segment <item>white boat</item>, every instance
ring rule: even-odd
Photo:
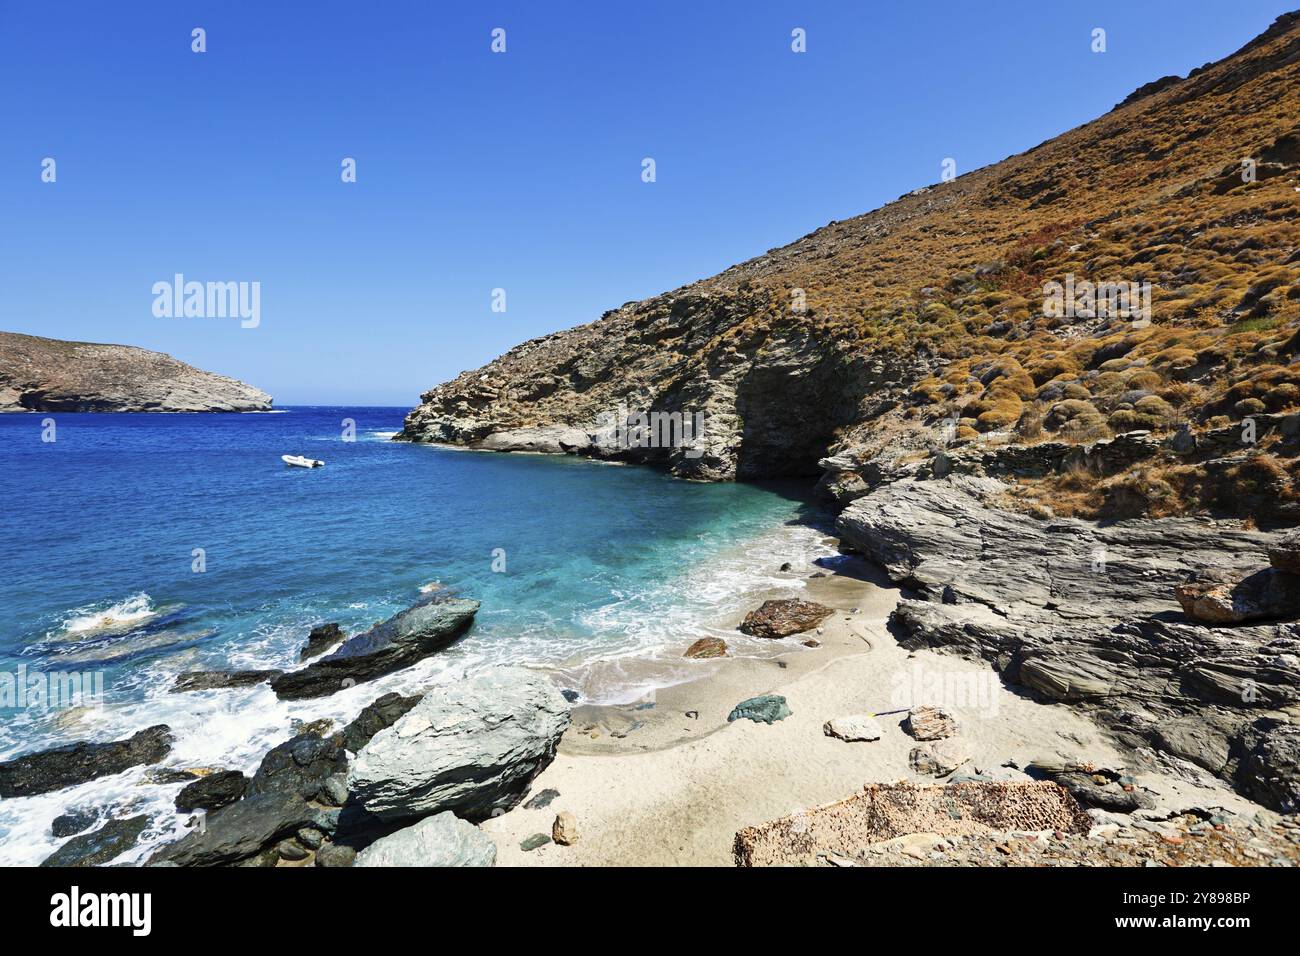
[[[286,465],[307,468],[312,468],[324,466],[324,461],[317,460],[295,455],[281,455],[282,460]]]

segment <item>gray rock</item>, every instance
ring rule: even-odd
[[[526,809],[543,809],[549,806],[560,795],[559,791],[551,788],[547,788],[540,791],[523,804]]]
[[[245,687],[267,682],[280,675],[282,671],[274,670],[256,670],[229,672],[209,671],[197,671],[178,674],[169,692],[174,693]]]
[[[358,852],[349,846],[327,843],[317,850],[315,858],[315,865],[319,867],[333,867],[337,868],[353,866]]]
[[[304,661],[319,656],[345,640],[345,636],[338,623],[327,623],[314,627],[310,632],[306,643],[300,652],[299,660]]]
[[[248,780],[243,773],[236,771],[223,771],[207,775],[183,787],[176,797],[175,804],[178,811],[184,813],[191,812],[200,809],[210,812],[233,802],[243,796],[248,784]]]
[[[355,861],[356,867],[489,867],[495,865],[496,847],[493,841],[477,827],[447,811],[423,819],[418,823],[382,838],[360,852]]]
[[[520,842],[520,849],[525,852],[530,852],[552,842],[551,837],[544,833],[538,833],[531,835]]]
[[[379,731],[388,728],[420,701],[421,695],[402,696],[395,693],[390,693],[382,696],[365,707],[352,722],[347,725],[343,732],[343,740],[345,748],[354,753],[359,752]]]
[[[570,722],[568,704],[545,676],[525,669],[501,667],[458,682],[431,688],[419,703],[389,728],[378,732],[358,754],[349,771],[348,792],[371,813],[389,821],[451,810],[470,820],[484,819],[495,810],[508,810],[520,801],[533,777],[552,761],[560,737]]]
[[[936,777],[950,774],[970,760],[969,752],[956,740],[939,740],[911,749],[909,756],[909,764],[915,772]]]
[[[206,815],[204,827],[159,850],[149,862],[194,866],[224,865],[243,861],[267,852],[280,842],[308,827],[331,835],[339,825],[340,810],[330,808],[324,792],[332,779],[346,775],[347,759],[339,736],[324,738],[310,733],[296,736],[269,751],[249,782],[243,797]]]
[[[1276,809],[1290,799],[1284,735],[1277,729],[1251,736],[1252,710],[1291,708],[1300,702],[1300,628],[1290,623],[1210,626],[1186,620],[1174,598],[1175,587],[1194,574],[1218,569],[1241,580],[1257,569],[1280,536],[1197,518],[1135,519],[1102,526],[1075,519],[1038,520],[997,507],[1008,488],[994,479],[960,475],[939,481],[898,480],[850,503],[840,516],[836,529],[915,593],[898,604],[889,624],[904,648],[932,647],[991,663],[1008,683],[1023,685],[1041,698],[1075,704],[1132,747],[1155,747],[1209,770]],[[1248,777],[1240,769],[1249,762],[1255,768]]]
[[[79,742],[25,755],[0,763],[0,798],[24,797],[51,792],[117,773],[139,765],[157,763],[170,752],[173,737],[167,725],[157,725],[141,731],[127,739],[103,743]]]
[[[1279,536],[1270,546],[1268,552],[1269,563],[1274,568],[1280,571],[1295,575],[1300,575],[1300,529],[1292,529]]]
[[[75,809],[55,817],[51,824],[51,833],[56,838],[63,838],[83,832],[91,827],[99,818],[98,812],[93,809]]]
[[[847,741],[872,741],[879,740],[882,735],[882,730],[878,722],[871,716],[864,714],[854,714],[834,718],[824,724],[823,733],[827,736],[832,736]]]
[[[324,696],[353,685],[380,677],[408,666],[453,643],[468,629],[480,605],[477,601],[453,598],[445,594],[435,593],[366,632],[351,637],[338,649],[301,669],[284,673],[270,682],[278,698],[294,700]]]

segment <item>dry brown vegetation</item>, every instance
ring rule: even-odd
[[[1053,439],[1086,442],[1133,430],[1168,431],[1185,422],[1197,428],[1300,407],[1300,127],[1300,22],[1284,19],[1271,31],[1233,57],[1027,152],[909,196],[865,216],[831,225],[789,246],[729,270],[701,286],[768,291],[772,304],[762,321],[788,320],[791,289],[803,289],[808,301],[807,323],[855,349],[930,355],[931,373],[914,382],[905,404],[891,413],[927,425],[956,418],[959,442],[1006,431],[1020,443]],[[1064,511],[1169,514],[1223,499],[1224,488],[1207,488],[1192,469],[1148,470],[1106,479],[1065,475],[1049,483],[1054,506]],[[1044,285],[1073,275],[1079,281],[1151,283],[1151,323],[1120,317],[1055,317],[1044,314]],[[1242,181],[1243,157],[1256,161],[1256,182]]]

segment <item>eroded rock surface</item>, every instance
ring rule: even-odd
[[[1026,686],[1042,698],[1078,704],[1130,745],[1153,748],[1206,767],[1277,810],[1295,809],[1297,765],[1286,761],[1294,728],[1286,711],[1300,701],[1300,639],[1295,622],[1214,627],[1188,620],[1174,599],[1175,588],[1193,575],[1211,570],[1244,579],[1261,564],[1279,536],[1200,518],[1137,519],[1101,526],[1074,519],[1039,520],[996,507],[1007,486],[993,479],[958,476],[942,480],[900,480],[853,501],[838,518],[839,533],[917,594],[900,602],[890,621],[904,646],[946,648],[989,661],[1009,682]]]

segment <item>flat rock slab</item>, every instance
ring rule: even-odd
[[[167,725],[156,725],[139,732],[127,739],[103,743],[79,742],[15,758],[0,764],[0,798],[29,796],[51,792],[124,771],[136,766],[160,762],[170,751],[174,739]]]
[[[108,863],[133,847],[150,822],[150,818],[145,814],[129,818],[111,820],[98,830],[73,837],[39,865],[41,866],[64,867],[81,867],[100,866]]]
[[[369,681],[409,666],[451,644],[468,630],[480,605],[477,601],[434,594],[367,631],[349,638],[336,650],[301,669],[287,672],[272,680],[271,685],[278,698],[294,700],[325,696],[362,682]]]
[[[379,839],[357,855],[354,864],[358,867],[490,867],[496,863],[496,846],[490,837],[477,827],[447,811],[426,818],[415,824]]]
[[[878,721],[870,715],[858,714],[838,717],[824,723],[823,734],[851,742],[880,740],[882,734],[882,729]]]
[[[228,672],[212,671],[198,671],[179,674],[169,692],[174,693],[245,687],[252,686],[269,681],[280,675],[283,671],[273,670],[255,670]]]
[[[778,695],[763,695],[739,702],[728,715],[728,723],[743,719],[770,724],[788,717],[792,714],[785,697]]]
[[[738,628],[741,632],[752,636],[775,639],[810,630],[816,627],[835,611],[831,608],[817,603],[794,599],[766,600],[759,608],[748,613]]]
[[[1093,820],[1064,789],[1053,783],[966,782],[940,786],[918,786],[907,783],[869,785],[863,791],[841,801],[737,832],[733,853],[738,866],[794,865],[813,862],[819,853],[855,857],[868,846],[915,833],[930,833],[945,837],[987,833],[992,830],[1059,830],[1066,833],[1088,834]]]

